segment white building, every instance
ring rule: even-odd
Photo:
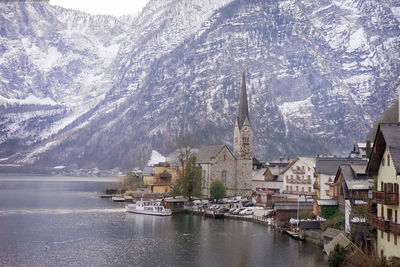
[[[297,194],[298,192],[303,195],[315,195],[316,193],[313,187],[314,182],[316,181],[315,174],[315,166],[316,162],[314,157],[298,157],[292,161],[281,173],[283,177],[283,193],[290,194]]]

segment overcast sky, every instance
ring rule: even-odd
[[[102,14],[119,16],[129,14],[135,14],[141,11],[142,9],[149,0],[50,0],[49,3],[53,5],[57,5],[69,9],[74,9],[79,10],[93,14]]]

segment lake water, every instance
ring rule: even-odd
[[[218,220],[188,215],[176,215],[169,217],[161,217],[124,213],[124,203],[113,203],[109,200],[100,198],[103,189],[112,183],[116,179],[49,177],[0,177],[0,266],[184,266],[322,266],[327,264],[326,258],[319,247],[308,243],[294,240],[285,235],[267,227],[250,222],[230,220]]]

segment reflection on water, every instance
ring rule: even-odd
[[[68,265],[73,266],[124,266],[128,265],[151,266],[315,266],[327,265],[320,247],[297,241],[268,228],[250,222],[227,220],[214,220],[195,216],[183,215],[168,217],[159,217],[124,213],[123,204],[99,198],[102,189],[109,184],[103,181],[57,181],[46,179],[10,181],[0,179],[0,265],[25,266],[39,265],[52,266]]]

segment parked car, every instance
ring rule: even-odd
[[[232,214],[234,215],[238,215],[243,209],[244,211],[244,208],[239,208],[235,210],[235,212],[234,210]]]
[[[251,207],[255,205],[250,201],[247,202],[242,206],[247,207]]]
[[[241,211],[240,210],[239,215],[253,215],[253,213],[254,213],[252,209],[245,209]]]
[[[274,216],[274,210],[273,212],[272,210],[267,213],[268,214],[262,215],[266,218],[273,218]]]

